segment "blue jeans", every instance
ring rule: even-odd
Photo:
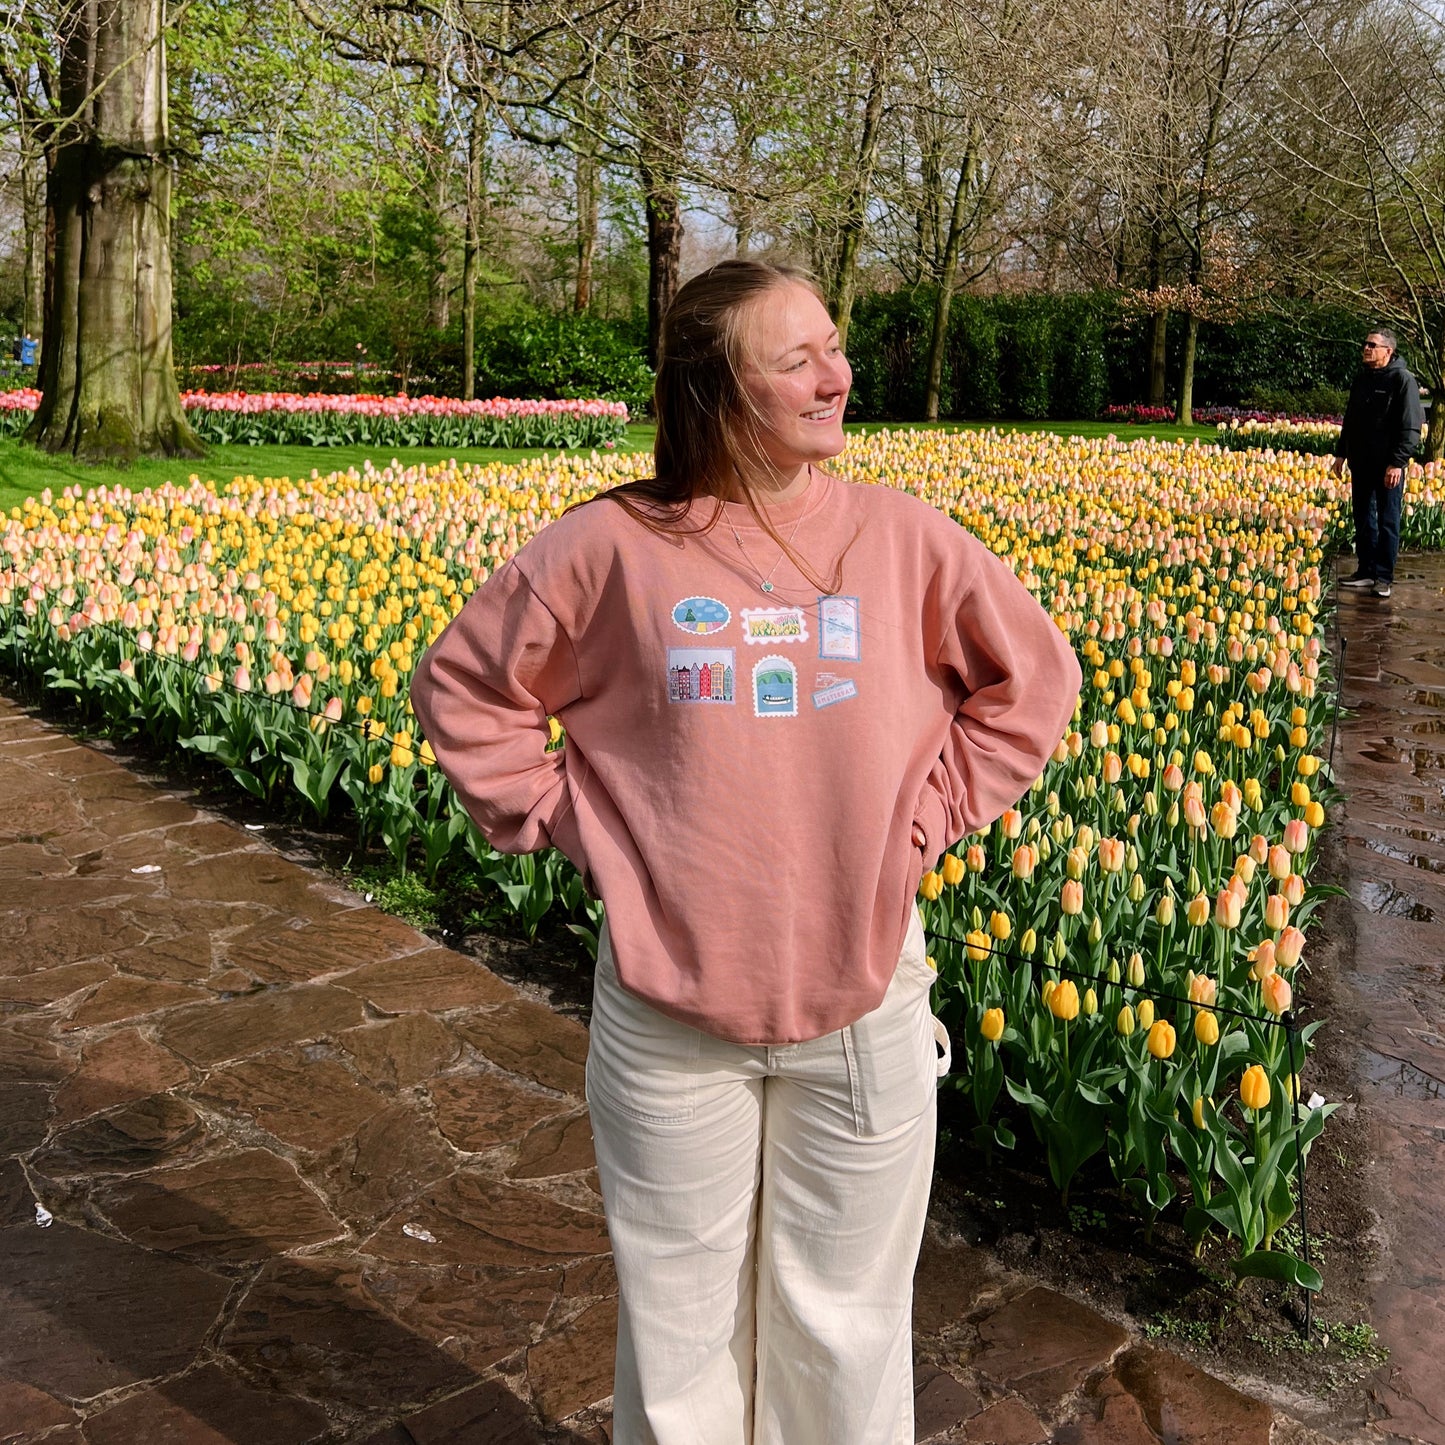
[[[1392,582],[1399,546],[1400,525],[1405,486],[1385,487],[1383,470],[1362,475],[1351,466],[1352,502],[1359,575],[1387,583]]]

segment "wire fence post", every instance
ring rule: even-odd
[[[1281,1020],[1287,1032],[1291,1077],[1289,1083],[1298,1182],[1298,1203],[1301,1231],[1301,1257],[1306,1266],[1311,1265],[1306,1193],[1306,1157],[1300,1141],[1300,1117],[1299,1094],[1303,1061],[1300,1055],[1302,1040],[1296,1015],[1292,1010],[1286,1010]],[[1312,1290],[1302,1288],[1304,1311],[1302,1338],[1308,1342],[1312,1331]]]

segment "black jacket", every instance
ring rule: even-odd
[[[1362,367],[1353,382],[1335,453],[1349,460],[1352,475],[1361,480],[1382,473],[1390,467],[1404,466],[1417,451],[1424,419],[1418,384],[1396,353],[1384,368]]]

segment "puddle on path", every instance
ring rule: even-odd
[[[1375,881],[1362,881],[1358,887],[1358,898],[1363,907],[1374,913],[1392,917],[1403,918],[1418,922],[1434,922],[1435,912],[1408,895],[1383,882]]]
[[[1362,1062],[1365,1080],[1389,1094],[1414,1099],[1439,1100],[1445,1097],[1445,1082],[1412,1064],[1366,1049],[1362,1049]]]
[[[1364,847],[1368,850],[1397,861],[1434,873],[1445,873],[1445,859],[1424,856],[1379,839],[1367,838],[1362,840]],[[1417,834],[1423,830],[1412,830]]]

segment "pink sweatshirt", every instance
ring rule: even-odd
[[[952,519],[910,495],[887,487],[847,484],[817,472],[805,493],[768,511],[774,526],[824,582],[845,550],[837,595],[820,595],[740,503],[697,502],[701,518],[722,504],[726,516],[707,535],[657,536],[607,499],[584,505],[549,525],[479,589],[420,663],[411,688],[414,710],[443,770],[483,832],[503,852],[562,849],[605,903],[620,983],[665,1015],[740,1044],[800,1042],[839,1029],[879,1005],[891,979],[921,874],[946,846],[999,816],[1036,779],[1071,717],[1081,679],[1076,657],[1058,628],[1006,566]],[[566,748],[544,754],[549,712],[566,725]],[[929,840],[922,851],[911,840],[915,821]]]

